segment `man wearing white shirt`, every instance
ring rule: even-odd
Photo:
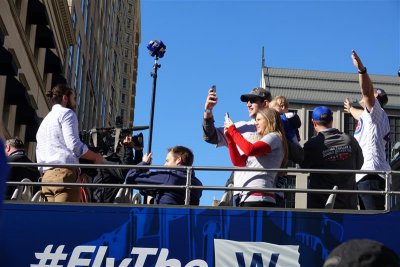
[[[362,170],[391,171],[390,166],[386,159],[386,155],[385,151],[386,145],[389,141],[390,127],[388,116],[382,107],[388,102],[388,97],[384,90],[380,89],[374,89],[366,68],[357,54],[353,49],[352,54],[353,65],[357,68],[359,75],[359,81],[362,97],[360,104],[364,110],[353,108],[347,98],[344,103],[344,110],[350,113],[358,122],[357,126],[355,130],[354,136],[359,143],[362,149],[364,158],[364,163],[361,169]],[[384,174],[357,174],[356,178],[358,190],[364,190],[385,191],[385,182],[390,183],[390,180],[386,182]],[[383,210],[385,207],[385,199],[384,195],[359,194],[360,208],[362,209]]]
[[[55,164],[79,164],[79,158],[90,160],[97,164],[102,163],[103,159],[101,155],[90,150],[79,138],[78,123],[77,117],[74,111],[76,107],[76,96],[74,91],[65,84],[58,84],[50,90],[46,92],[46,96],[52,98],[53,106],[50,112],[43,120],[39,128],[36,136],[37,142],[36,155],[38,163]],[[42,192],[48,202],[80,202],[80,191],[79,187],[48,186],[42,186]],[[39,167],[39,171],[43,174],[42,178],[42,182],[75,183],[79,176],[79,169],[72,167],[65,168]]]

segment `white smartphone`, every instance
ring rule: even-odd
[[[224,118],[225,122],[228,122],[230,117],[228,112],[226,112]]]

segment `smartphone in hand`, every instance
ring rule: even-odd
[[[229,122],[230,121],[230,117],[228,112],[226,112],[224,118],[225,123]]]
[[[216,85],[212,85],[211,88],[214,93],[216,93]]]

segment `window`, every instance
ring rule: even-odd
[[[133,8],[132,4],[128,4],[128,13],[131,14],[132,12],[132,8]]]
[[[124,93],[122,93],[121,98],[121,103],[124,104],[125,104],[125,100],[126,96]]]
[[[80,57],[81,41],[80,35],[79,34],[77,41],[77,49],[75,63],[74,81],[74,87],[76,90],[78,78]]]
[[[75,32],[76,26],[76,12],[74,8],[72,15],[72,25]]]
[[[123,78],[123,82],[122,86],[125,90],[126,89],[127,83],[127,79],[125,78]]]
[[[392,150],[393,146],[398,142],[400,142],[400,117],[396,116],[389,116],[390,130],[390,142],[388,150],[390,154],[388,155],[388,159],[391,159],[393,155]]]
[[[309,110],[311,111],[308,111],[308,136],[307,134],[308,139],[306,140],[309,140],[314,136],[317,134],[313,126],[312,121],[312,114],[313,110]]]
[[[68,67],[67,80],[70,81],[71,77],[72,67],[73,61],[74,47],[72,44],[69,48],[69,54],[68,63]]]
[[[128,73],[128,64],[126,63],[124,63],[124,73]]]
[[[88,20],[88,14],[89,4],[90,4],[89,0],[82,0],[82,2],[85,1],[85,5],[84,18],[84,29],[85,33],[87,32]]]
[[[81,0],[81,8],[82,14],[84,14],[85,6],[85,0]]]
[[[77,91],[77,98],[78,112],[81,110],[85,110],[81,108],[83,107],[84,109],[84,103],[80,103],[83,102],[84,102],[84,92],[85,88],[82,88],[83,82],[82,84],[83,78],[83,71],[85,67],[85,60],[83,56],[82,55],[79,69],[79,87],[74,89]],[[82,102],[81,100],[82,98]]]
[[[386,150],[387,154],[387,159],[390,160],[391,156],[391,152],[392,148],[396,143],[400,141],[400,117],[396,116],[387,116],[389,117],[390,129],[390,141],[387,146]],[[354,135],[354,131],[357,125],[357,120],[356,120],[349,114],[345,114],[344,117],[344,132],[350,134],[350,135]]]

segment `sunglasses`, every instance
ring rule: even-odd
[[[257,98],[250,98],[250,100],[249,98],[247,102],[251,102],[249,103],[253,104],[264,100]]]

